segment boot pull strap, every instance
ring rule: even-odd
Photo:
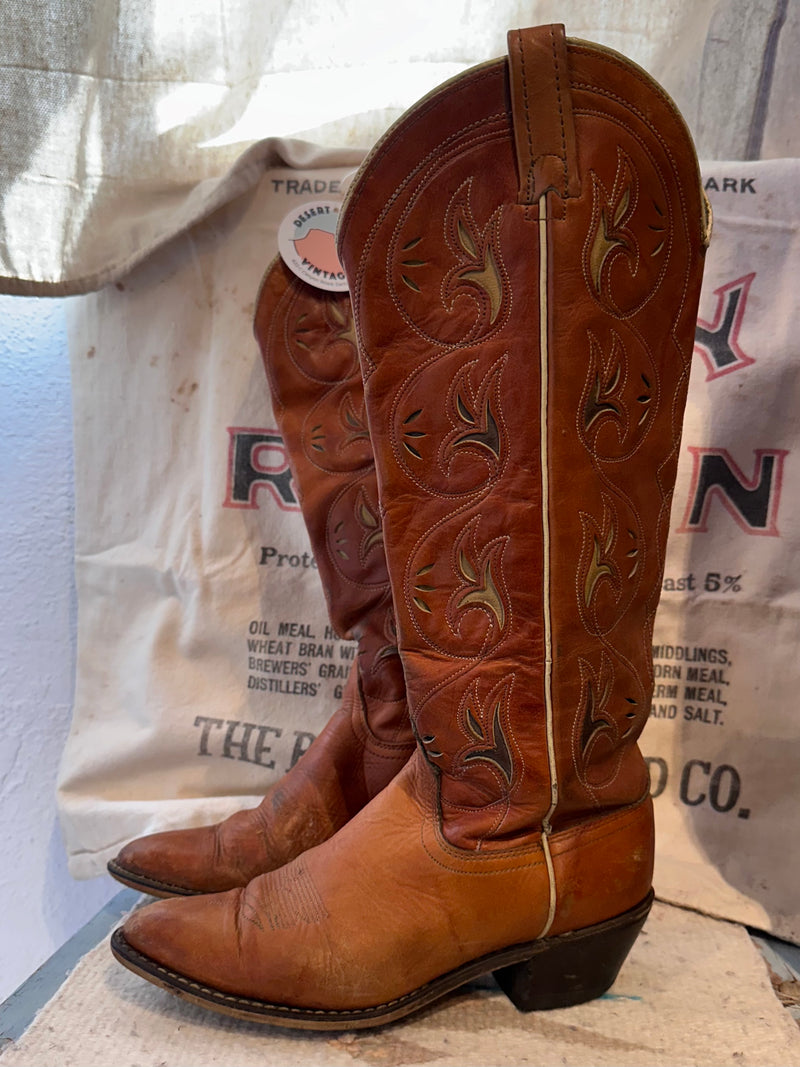
[[[513,123],[520,183],[518,203],[532,205],[551,189],[561,200],[580,195],[580,181],[577,166],[574,126],[564,25],[557,24],[527,29],[510,31],[507,35]]]

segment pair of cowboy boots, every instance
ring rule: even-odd
[[[346,798],[349,769],[329,762],[323,734],[289,777],[293,811],[276,799],[197,838],[212,867],[232,842],[235,889],[152,904],[134,914],[111,942],[124,965],[158,985],[215,1011],[283,1026],[336,1030],[380,1025],[406,1015],[488,971],[521,1010],[571,1005],[601,994],[612,982],[646,917],[652,899],[653,821],[647,772],[636,742],[648,715],[652,686],[651,635],[660,587],[709,219],[691,139],[672,102],[647,75],[615,52],[564,37],[562,26],[509,33],[509,55],[458,76],[407,112],[373,150],[353,183],[341,215],[337,245],[350,287],[379,502],[350,483],[335,500],[320,496],[320,537],[330,572],[337,570],[337,532],[345,531],[348,560],[356,541],[335,508],[346,500],[383,543],[392,603],[374,588],[374,614],[339,619],[343,629],[372,635],[349,694],[357,777],[375,738],[391,743],[399,764],[407,751],[396,719],[384,734],[370,719],[369,670],[402,663],[407,712],[415,740],[411,756],[376,796],[365,785]],[[286,357],[324,377],[312,350],[299,354],[294,318],[284,329]],[[194,892],[208,887],[173,869],[149,887]],[[333,432],[322,418],[303,414],[304,441]],[[338,411],[360,433],[356,392]],[[265,874],[235,857],[253,849]],[[292,843],[293,821],[316,828]],[[381,624],[379,603],[394,611],[394,626]],[[380,699],[390,704],[404,692],[388,684]],[[311,754],[315,780],[300,770]]]

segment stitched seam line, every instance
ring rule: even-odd
[[[533,197],[533,188],[534,176],[533,172],[534,156],[532,137],[532,130],[530,118],[527,84],[525,69],[525,60],[522,35],[518,30],[518,36],[520,59],[520,70],[522,78],[522,83],[525,123],[527,136],[529,157],[528,166],[528,172],[526,180],[526,198],[530,201]]]
[[[597,815],[583,823],[552,833],[550,837],[553,845],[552,852],[556,860],[590,844],[594,845],[629,829],[629,821],[646,803],[649,794],[644,794],[641,798],[611,815]],[[517,870],[541,867],[545,862],[543,857],[519,856],[520,862],[515,863],[513,854],[503,856],[500,852],[465,854],[465,850],[458,850],[443,838],[441,834],[436,834],[437,844],[443,854],[456,861],[485,865],[490,854],[492,859],[507,858],[508,863],[493,870],[457,870],[458,875],[485,877]],[[428,848],[424,838],[424,823],[420,828],[420,839],[422,847],[432,861],[444,869],[452,871],[453,867],[438,859]],[[536,849],[537,845],[528,845],[523,850],[529,853]],[[574,838],[570,844],[562,845],[563,840],[570,835]],[[584,833],[590,835],[588,841],[583,839]]]
[[[565,126],[562,102],[558,58],[557,56],[555,35],[551,26],[550,33],[552,46],[555,80],[561,131],[562,151],[562,160],[564,175],[564,188],[563,197],[567,198],[568,180],[568,172],[566,152],[566,147]]]

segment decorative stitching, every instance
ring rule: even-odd
[[[527,135],[529,158],[526,182],[526,197],[529,201],[533,199],[534,185],[534,153],[532,137],[532,125],[530,119],[527,80],[525,69],[525,59],[522,34],[518,29],[517,36],[519,45],[520,63],[520,68],[522,84],[525,125]]]
[[[561,131],[562,149],[562,156],[564,176],[564,188],[563,197],[566,199],[568,192],[568,173],[566,143],[565,126],[561,94],[559,65],[556,47],[556,40],[552,24],[550,30],[554,69],[556,90]]]

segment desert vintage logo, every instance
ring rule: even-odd
[[[316,287],[326,291],[343,292],[348,290],[347,280],[337,254],[335,237],[340,207],[339,202],[328,200],[317,200],[305,203],[293,209],[283,219],[278,232],[278,249],[283,260],[296,276]]]

